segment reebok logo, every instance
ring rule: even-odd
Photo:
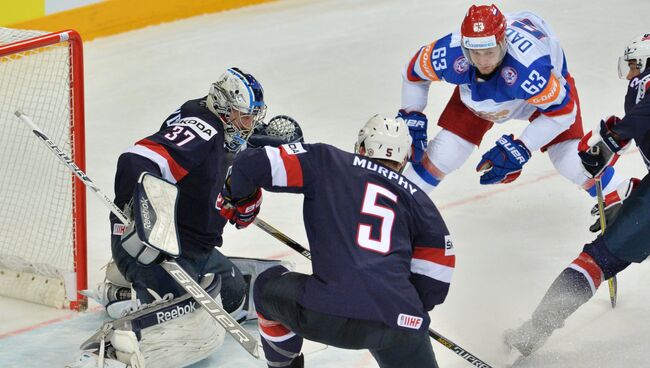
[[[196,302],[193,301],[188,304],[184,306],[177,305],[176,307],[168,311],[164,312],[161,311],[156,313],[156,316],[158,324],[165,322],[168,322],[182,316],[196,311]]]
[[[148,230],[150,230],[152,226],[151,221],[150,208],[149,204],[149,200],[145,198],[142,198],[140,202],[140,209],[144,228]]]

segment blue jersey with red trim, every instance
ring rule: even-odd
[[[496,70],[489,79],[480,78],[475,67],[470,64],[462,52],[460,31],[456,31],[420,48],[407,65],[404,72],[405,83],[429,83],[433,81],[445,81],[459,86],[461,101],[479,117],[497,123],[502,123],[511,119],[527,120],[537,111],[543,118],[568,128],[575,120],[577,111],[576,105],[577,97],[571,90],[567,81],[569,75],[563,50],[550,27],[542,18],[531,12],[520,12],[506,15],[507,23],[506,37],[507,45],[505,56]],[[402,101],[402,108],[422,111],[426,103],[426,93],[407,93]]]
[[[624,139],[634,139],[640,150],[648,169],[650,170],[650,67],[641,74],[630,81],[625,99],[625,115],[621,121],[614,126],[612,130]]]
[[[224,183],[226,172],[232,160],[231,154],[224,148],[224,130],[222,121],[205,106],[205,98],[188,101],[168,117],[157,132],[139,141],[119,157],[115,182],[115,203],[121,208],[131,199],[134,187],[141,173],[145,171],[152,172],[177,185],[179,189],[179,198],[177,208],[177,220],[182,254],[199,256],[222,244],[221,234],[226,221],[219,214],[215,207],[216,198]],[[115,216],[111,214],[111,221],[114,235],[120,235],[123,230]]]
[[[453,246],[447,228],[434,204],[422,190],[401,175],[368,158],[343,151],[326,144],[295,144],[249,149],[237,155],[233,164],[231,182],[233,199],[242,198],[259,188],[304,194],[303,214],[305,227],[312,255],[313,276],[309,278],[299,298],[300,304],[309,309],[337,316],[382,322],[389,326],[401,329],[425,330],[429,323],[428,311],[444,301],[447,294],[455,261]]]

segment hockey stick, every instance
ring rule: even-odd
[[[254,338],[240,325],[195,281],[191,278],[183,268],[173,259],[167,259],[160,264],[165,271],[198,302],[211,317],[215,320],[249,353],[256,358],[260,358],[258,341]],[[70,157],[53,142],[47,136],[30,118],[18,109],[14,114],[22,121],[29,125],[33,132],[85,185],[93,191],[97,196],[124,225],[128,225],[130,221],[121,209],[110,200],[78,166],[74,162]]]
[[[600,219],[601,229],[601,235],[605,233],[606,227],[606,219],[604,211],[604,203],[601,178],[599,177],[595,179],[597,195],[598,207],[598,211]],[[612,308],[616,308],[617,296],[617,283],[616,274],[608,280],[609,292],[610,300]]]
[[[459,346],[457,344],[446,338],[431,328],[428,329],[429,336],[474,366],[482,368],[493,368],[491,366]],[[263,220],[258,217],[254,220],[255,225],[267,233],[298,252],[311,261],[311,255],[310,251],[286,235]]]

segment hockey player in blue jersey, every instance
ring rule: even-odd
[[[507,331],[504,336],[507,345],[518,350],[525,357],[541,347],[554,330],[563,326],[566,319],[593,296],[600,284],[623,270],[632,263],[638,263],[650,256],[650,173],[641,180],[633,180],[616,194],[623,200],[618,210],[610,212],[607,216],[607,231],[592,242],[584,246],[582,253],[556,278],[529,320],[517,329]],[[600,128],[586,136],[583,140],[580,154],[586,171],[594,177],[600,176],[617,159],[620,152],[634,140],[638,146],[646,164],[650,170],[650,95],[650,32],[634,38],[627,47],[619,65],[619,76],[626,76],[629,82],[625,103],[625,116],[621,119],[614,117],[601,121]]]
[[[583,173],[576,147],[583,133],[580,105],[574,81],[569,71],[564,53],[559,41],[547,22],[534,13],[526,11],[504,15],[495,5],[470,6],[460,29],[420,48],[404,69],[401,105],[398,116],[407,122],[414,140],[414,152],[412,166],[406,169],[405,175],[426,191],[431,191],[447,175],[459,168],[481,142],[484,135],[492,126],[514,119],[530,121],[519,135],[507,134],[498,139],[494,147],[486,152],[476,166],[482,184],[508,183],[516,180],[533,153],[537,151],[546,152],[557,171],[571,182],[587,190],[594,197],[596,192],[594,181]],[[429,88],[434,81],[444,81],[457,86],[438,121],[441,131],[427,144],[428,119],[424,113],[427,104]],[[623,179],[616,175],[612,167],[603,178],[604,193],[608,194],[616,189]]]
[[[140,175],[145,172],[153,174],[175,184],[179,191],[176,213],[181,254],[177,261],[191,276],[222,302],[223,308],[238,320],[256,318],[249,289],[250,281],[262,270],[283,262],[230,257],[226,257],[215,248],[222,246],[222,232],[226,222],[214,205],[234,156],[244,149],[250,140],[255,145],[278,144],[302,140],[302,133],[297,123],[288,116],[278,116],[264,123],[266,108],[262,86],[252,75],[237,68],[229,68],[211,86],[207,96],[188,101],[166,119],[157,132],[137,142],[119,157],[115,179],[115,205],[127,209]],[[160,322],[149,328],[135,331],[138,340],[129,340],[125,334],[112,333],[111,343],[122,363],[133,361],[152,367],[184,366],[207,356],[223,342],[224,330],[205,313],[197,311],[178,318],[160,319],[157,305],[170,299],[180,298],[186,291],[154,261],[125,248],[124,236],[125,226],[111,213],[112,247],[113,263],[109,265],[106,282],[92,295],[105,305],[110,316],[118,318],[136,311],[149,310],[151,318]],[[167,306],[168,311],[191,307],[191,301],[179,299],[178,305]],[[182,340],[184,344],[173,344],[170,339]],[[220,282],[220,289],[215,286]]]
[[[453,245],[446,226],[434,204],[422,190],[400,174],[407,161],[411,140],[405,122],[374,116],[360,130],[354,155],[325,144],[293,144],[244,151],[235,158],[230,177],[220,199],[222,215],[242,228],[251,223],[259,210],[262,188],[304,194],[303,217],[312,255],[313,275],[292,272],[281,266],[273,267],[260,274],[254,286],[254,296],[264,351],[269,367],[302,367],[304,358],[300,354],[303,338],[346,349],[368,349],[381,367],[437,367],[427,330],[430,320],[427,312],[444,301],[448,291],[455,260]]]

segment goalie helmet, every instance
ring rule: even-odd
[[[629,61],[636,61],[636,65],[640,73],[643,73],[646,68],[647,68],[650,57],[650,33],[646,33],[636,37],[629,42],[624,51],[624,55],[619,58],[619,63],[618,68],[619,78],[624,79],[629,71]]]
[[[375,114],[363,127],[359,132],[357,141],[355,147],[355,153],[360,154],[360,148],[364,147],[365,152],[364,155],[371,158],[384,159],[394,161],[400,164],[404,163],[410,153],[412,140],[405,122],[401,119],[396,120],[384,117]]]
[[[218,116],[223,121],[226,135],[225,140],[226,148],[232,152],[238,151],[247,140],[255,127],[264,119],[266,108],[262,86],[252,75],[234,67],[228,69],[212,84],[206,101],[208,109]]]
[[[476,6],[472,5],[466,14],[461,26],[461,48],[466,59],[471,63],[473,63],[469,54],[469,50],[489,49],[498,46],[500,51],[499,62],[505,55],[507,46],[505,34],[507,26],[506,18],[500,10],[494,4],[489,6],[485,5]]]

